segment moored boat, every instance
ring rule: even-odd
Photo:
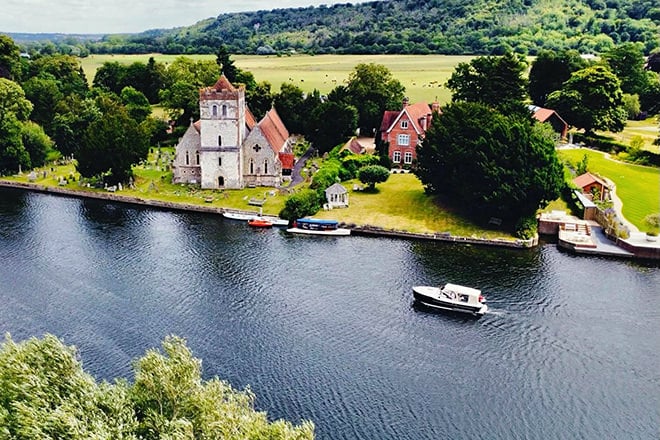
[[[481,290],[455,284],[448,283],[440,287],[428,286],[413,286],[413,295],[415,299],[426,306],[438,309],[467,313],[477,316],[482,316],[487,312],[488,308]]]
[[[267,220],[260,218],[256,217],[251,219],[247,222],[249,226],[261,228],[265,228],[272,227],[273,223]]]
[[[318,219],[310,218],[302,218],[295,221],[292,228],[287,229],[287,232],[303,234],[320,235],[345,236],[350,235],[350,229],[340,228],[339,226],[339,222],[335,220]]]

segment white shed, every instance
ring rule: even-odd
[[[327,201],[327,204],[330,209],[335,208],[339,208],[348,207],[349,201],[348,193],[347,189],[340,184],[336,183],[326,189],[325,193]]]

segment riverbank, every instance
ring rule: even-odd
[[[226,212],[237,212],[258,215],[257,211],[179,202],[166,201],[136,197],[131,195],[125,195],[115,192],[104,192],[81,189],[79,190],[63,187],[13,181],[0,179],[0,187],[4,187],[72,197],[87,198],[137,205],[169,210],[190,211],[220,215]],[[396,229],[385,228],[377,225],[365,225],[343,224],[342,226],[351,229],[353,234],[377,237],[389,237],[457,243],[524,249],[538,245],[538,237],[528,240],[497,238],[492,238],[473,236],[468,237],[453,235],[449,232],[419,233]]]

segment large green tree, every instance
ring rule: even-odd
[[[76,153],[77,169],[83,177],[89,178],[93,177],[104,176],[104,180],[109,184],[124,183],[132,176],[132,166],[147,157],[149,147],[148,142],[148,137],[124,107],[106,97],[100,97],[100,107],[103,113],[101,117],[91,122],[84,132],[82,142]]]
[[[587,67],[588,61],[582,58],[577,50],[567,50],[555,51],[545,50],[540,52],[532,63],[529,75],[529,94],[531,99],[534,104],[542,107],[546,105],[546,99],[551,92],[561,89],[562,84],[569,79],[572,73]]]
[[[21,73],[20,52],[19,48],[9,36],[0,34],[0,78],[6,78],[11,80],[18,79]]]
[[[434,118],[421,145],[417,147],[417,166],[415,172],[424,185],[428,193],[441,195],[458,208],[464,208],[477,219],[487,219],[494,216],[514,220],[528,216],[558,197],[563,184],[563,169],[556,155],[553,134],[550,128],[535,122],[531,117],[516,113],[510,116],[506,116],[483,104],[459,102],[446,106],[441,114]]]
[[[526,69],[526,63],[510,52],[508,52],[502,56],[488,56],[475,58],[468,63],[459,63],[445,85],[452,91],[452,101],[478,102],[501,108],[507,108],[513,105],[517,106],[525,100],[527,84],[524,74]]]
[[[346,104],[339,102],[327,101],[318,105],[312,112],[309,118],[309,128],[306,137],[321,154],[328,152],[337,145],[345,143],[348,138],[354,134],[357,127],[358,115],[357,109],[351,105]]]
[[[368,185],[369,189],[373,190],[376,184],[384,182],[388,180],[390,173],[388,169],[380,165],[370,165],[363,167],[358,170],[358,179],[363,183]]]
[[[595,130],[607,130],[615,132],[621,131],[624,127],[627,115],[623,103],[623,94],[620,87],[620,81],[606,66],[596,65],[574,72],[569,79],[565,82],[560,90],[551,93],[547,100],[547,106],[556,110],[569,125],[582,129],[589,133]]]
[[[371,135],[379,127],[385,110],[391,110],[400,109],[404,98],[405,88],[398,80],[394,78],[390,70],[384,65],[372,63],[359,63],[349,75],[346,90],[350,102],[359,112],[358,126],[364,135]]]
[[[304,133],[304,119],[306,115],[302,112],[305,98],[303,90],[291,83],[282,83],[279,93],[276,93],[273,98],[273,104],[283,122],[288,129],[290,133],[300,134]]]
[[[642,45],[633,43],[625,43],[615,47],[608,51],[602,54],[602,58],[610,69],[620,80],[620,86],[623,93],[634,94],[641,95],[648,88],[650,79],[658,75],[648,72],[644,69],[646,62]]]
[[[32,105],[25,97],[24,91],[18,84],[5,78],[0,78],[0,173],[16,172],[22,167],[27,168],[31,166],[29,154],[24,147],[21,136],[23,124],[27,119],[32,109]]]

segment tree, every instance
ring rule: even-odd
[[[446,84],[452,92],[452,101],[478,102],[501,108],[505,108],[513,104],[518,105],[525,100],[527,83],[523,75],[526,69],[526,64],[510,52],[500,57],[492,56],[474,58],[470,63],[459,63]]]
[[[56,110],[57,106],[64,97],[59,88],[57,80],[51,75],[47,74],[43,74],[29,79],[23,83],[23,88],[27,99],[33,104],[33,108],[30,119],[42,125],[47,132],[51,132],[53,119],[56,114]]]
[[[271,83],[264,81],[257,84],[254,90],[246,90],[246,100],[250,109],[258,121],[273,107],[273,95],[271,91]]]
[[[280,211],[279,216],[290,221],[291,222],[299,218],[315,214],[320,210],[322,203],[318,192],[310,189],[306,189],[289,196],[285,202],[285,207]]]
[[[297,427],[284,420],[269,422],[266,413],[254,410],[255,395],[249,390],[240,391],[216,377],[206,381],[201,378],[201,361],[193,356],[183,339],[173,336],[166,337],[162,344],[163,352],[153,349],[134,362],[135,377],[132,384],[125,379],[99,383],[89,374],[84,371],[78,359],[75,347],[67,347],[55,336],[47,335],[41,339],[34,338],[16,344],[8,335],[0,347],[0,437],[10,439],[56,438],[76,440],[95,439],[153,440],[158,439],[235,439],[310,440],[314,438],[314,424],[305,420]]]
[[[632,95],[623,93],[622,98],[622,104],[625,110],[627,117],[627,119],[631,120],[637,118],[641,111],[640,101],[638,95]]]
[[[226,45],[221,45],[218,49],[216,56],[216,64],[220,67],[221,71],[233,85],[237,78],[238,68],[234,64],[233,60],[231,60],[229,52]]]
[[[10,80],[19,79],[21,66],[20,59],[20,49],[9,36],[3,35],[0,34],[0,78],[5,78]]]
[[[88,91],[88,84],[83,70],[78,59],[72,56],[66,55],[54,55],[37,58],[30,66],[30,76],[41,76],[48,74],[57,81],[60,92],[65,96],[73,94],[80,96],[84,96]]]
[[[329,101],[319,104],[311,113],[309,124],[310,128],[306,134],[306,137],[321,154],[328,152],[337,145],[346,141],[350,136],[354,135],[357,126],[358,112],[356,108],[351,105]],[[332,121],[331,125],[328,121]]]
[[[106,182],[110,184],[125,182],[132,176],[132,166],[147,157],[149,147],[147,142],[148,138],[140,128],[135,120],[131,118],[124,107],[103,96],[100,103],[103,116],[91,122],[84,132],[82,142],[76,153],[77,169],[83,177],[89,178],[105,175]]]
[[[370,165],[362,168],[358,170],[358,179],[363,183],[368,185],[369,189],[374,190],[377,183],[381,183],[387,181],[390,174],[388,169],[380,165]]]
[[[181,80],[176,82],[170,87],[161,91],[160,96],[161,103],[163,107],[167,112],[170,118],[177,121],[179,125],[187,126],[188,122],[191,118],[196,120],[199,116],[199,87],[193,83]]]
[[[303,120],[305,116],[302,111],[304,99],[304,92],[298,87],[290,83],[283,83],[280,88],[280,92],[276,94],[273,99],[273,104],[276,109],[278,114],[287,128],[291,133],[302,134],[304,130]]]
[[[56,148],[63,156],[71,156],[80,149],[83,142],[83,135],[90,123],[102,117],[102,113],[95,100],[90,98],[82,99],[78,96],[72,95],[60,102],[58,106],[58,113],[54,116],[52,124],[51,135],[56,144]]]
[[[48,136],[40,125],[30,121],[22,123],[22,129],[21,134],[23,146],[29,155],[31,167],[39,167],[45,164],[50,153],[52,155],[54,143]]]
[[[589,134],[594,130],[608,130],[616,132],[623,130],[626,119],[626,113],[623,104],[623,97],[619,80],[606,66],[596,65],[574,72],[564,84],[561,89],[550,94],[547,101],[547,105],[557,111],[566,121],[570,125],[583,129]]]
[[[391,72],[386,66],[372,63],[359,63],[349,75],[348,82],[346,89],[350,103],[359,111],[358,125],[362,133],[369,135],[374,132],[379,126],[385,110],[392,110],[400,108],[404,97],[405,88],[398,80],[394,78]]]
[[[640,95],[648,86],[650,78],[644,68],[646,62],[645,59],[642,46],[634,43],[624,43],[602,54],[602,58],[605,62],[613,74],[617,76],[622,84],[620,86],[623,93],[634,94]]]
[[[32,104],[26,99],[24,91],[19,84],[5,78],[0,78],[0,120],[10,115],[14,115],[16,119],[22,121],[27,120],[33,108]]]
[[[27,168],[31,166],[29,154],[25,149],[23,144],[21,135],[22,127],[22,122],[27,119],[32,109],[32,105],[25,97],[23,89],[16,83],[5,78],[0,78],[0,173],[16,172],[22,167]]]
[[[564,50],[557,52],[555,51],[545,50],[540,52],[536,58],[532,63],[529,75],[529,94],[534,104],[542,107],[546,105],[547,96],[552,92],[560,89],[563,83],[570,78],[571,74],[576,71],[587,67],[588,62],[580,56],[579,52],[575,50]]]
[[[457,102],[446,106],[441,114],[434,118],[421,145],[417,147],[417,165],[415,172],[424,185],[428,193],[441,195],[456,207],[463,208],[471,215],[482,220],[493,216],[514,220],[528,216],[558,197],[563,186],[563,168],[557,157],[552,129],[545,124],[536,123],[529,115],[514,114],[506,116],[480,103]]]
[[[130,116],[138,123],[140,123],[146,119],[151,113],[151,107],[145,95],[141,92],[130,86],[127,86],[122,89],[120,97],[122,102],[125,106]]]

